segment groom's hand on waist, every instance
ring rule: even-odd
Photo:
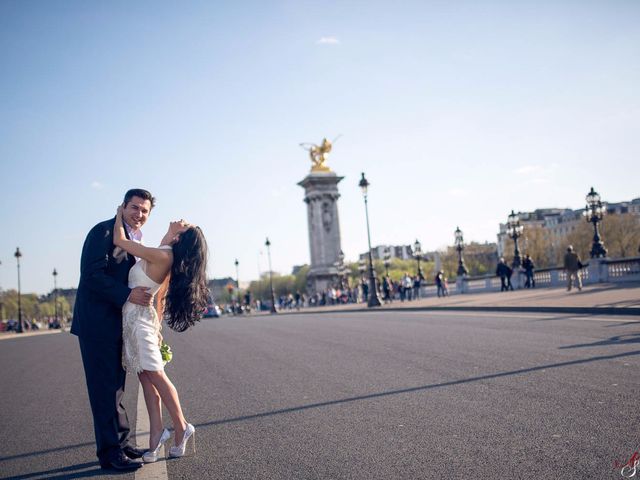
[[[148,306],[152,304],[153,295],[149,293],[147,287],[136,287],[131,290],[128,300],[131,303],[143,306]]]

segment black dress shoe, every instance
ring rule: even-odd
[[[129,459],[121,450],[110,458],[105,460],[100,460],[100,464],[101,468],[121,471],[125,471],[134,470],[139,468],[143,466],[142,462]]]
[[[126,446],[122,448],[122,449],[124,453],[128,458],[133,459],[137,459],[142,457],[146,450],[140,449],[136,447],[129,445]]]

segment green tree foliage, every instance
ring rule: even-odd
[[[41,320],[47,317],[53,317],[55,314],[55,304],[53,294],[45,296],[39,297],[35,294],[22,294],[20,300],[23,319],[32,319]],[[9,290],[1,293],[0,298],[3,306],[1,314],[4,315],[4,319],[18,319],[18,292],[15,290]],[[66,297],[58,296],[58,316],[67,318],[72,312]]]
[[[464,264],[470,276],[477,276],[489,274],[494,272],[497,263],[496,252],[496,245],[487,243],[483,244],[474,242],[471,242],[465,246],[463,253]],[[454,246],[450,246],[445,250],[440,252],[441,267],[446,278],[453,280],[457,277],[457,272],[459,263],[458,258],[458,252]],[[432,278],[434,277],[436,272],[434,270]]]
[[[607,256],[611,258],[620,258],[637,256],[640,245],[640,216],[628,214],[615,214],[610,215],[606,215],[600,225],[601,238],[607,250]],[[589,259],[593,240],[594,232],[592,224],[585,221],[580,223],[574,231],[567,236],[567,240],[565,246],[571,244],[582,259]],[[564,255],[564,249],[561,254]]]
[[[274,295],[277,297],[298,291],[304,293],[306,290],[306,282],[309,266],[305,265],[294,275],[282,275],[276,272],[272,272]],[[249,288],[252,298],[266,300],[270,299],[270,287],[269,272],[262,274],[260,280],[250,282]]]

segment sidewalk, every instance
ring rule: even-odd
[[[620,315],[640,315],[640,283],[629,283],[588,284],[581,291],[575,290],[568,292],[565,287],[551,288],[523,289],[506,292],[489,292],[465,294],[454,294],[448,297],[440,298],[433,296],[410,302],[395,300],[391,303],[382,306],[377,310],[454,310],[544,312]],[[293,310],[283,311],[279,313],[309,313],[363,311],[369,310],[365,304],[348,304],[331,306],[306,308],[299,311]]]
[[[12,338],[22,338],[26,337],[42,335],[53,334],[64,332],[68,332],[68,329],[40,329],[33,331],[27,330],[22,333],[18,334],[14,332],[0,332],[0,341]]]

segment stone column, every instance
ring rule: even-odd
[[[338,283],[339,278],[336,266],[341,248],[341,242],[337,202],[340,196],[337,185],[345,177],[339,177],[333,172],[312,172],[297,184],[305,189],[305,201],[307,208],[310,254],[310,269],[308,275],[307,286],[309,293],[321,292]]]

